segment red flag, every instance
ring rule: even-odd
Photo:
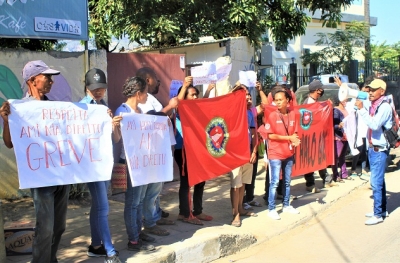
[[[187,100],[181,101],[179,105],[179,114],[181,119],[188,172],[190,186],[216,177],[224,174],[248,162],[250,158],[250,145],[248,132],[247,105],[245,91],[238,91],[227,95],[209,99]]]
[[[332,104],[328,101],[299,105],[292,108],[296,114],[298,135],[301,141],[300,146],[296,148],[295,155],[295,164],[292,171],[292,176],[297,176],[323,169],[330,165],[334,164],[334,145],[333,122],[333,111]],[[266,106],[264,116],[268,116],[271,111],[276,111],[276,106]],[[261,128],[259,132],[263,135]]]

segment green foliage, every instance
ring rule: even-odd
[[[371,44],[371,47],[372,59],[389,59],[398,56],[400,56],[400,41],[396,43],[390,45],[385,43],[387,42],[385,40],[384,42],[375,44]]]
[[[344,74],[348,73],[350,60],[353,60],[357,54],[364,47],[364,43],[367,37],[366,30],[367,25],[363,22],[353,21],[346,25],[346,30],[337,30],[333,33],[319,33],[315,34],[320,38],[314,43],[318,46],[324,46],[324,48],[319,51],[309,53],[302,56],[303,66],[312,63],[317,63],[325,69],[326,73],[334,73],[338,72]]]
[[[128,35],[130,40],[142,44],[143,39],[149,41],[153,47],[178,45],[180,39],[188,39],[193,42],[197,42],[200,36],[214,36],[217,40],[226,37],[247,36],[253,45],[257,46],[261,44],[261,35],[269,29],[276,44],[283,46],[287,45],[288,40],[305,33],[306,26],[310,19],[303,10],[307,8],[314,12],[321,9],[323,18],[332,23],[340,22],[340,8],[349,5],[353,0],[235,0],[120,0],[89,0],[90,20],[90,33],[95,36],[97,48],[108,48],[112,35],[119,37]]]
[[[5,48],[22,48],[27,49],[33,51],[44,51],[53,50],[53,45],[58,42],[56,41],[58,40],[48,40],[32,39],[10,38],[0,38],[0,47]]]

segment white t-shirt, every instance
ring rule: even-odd
[[[152,110],[157,111],[155,112],[160,112],[163,108],[162,104],[152,95],[149,93],[148,92],[148,97],[146,103],[144,104],[138,104],[138,106],[144,114]]]

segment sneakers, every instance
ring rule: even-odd
[[[155,240],[155,238],[148,235],[142,232],[139,234],[139,239],[140,239],[145,242],[154,242]]]
[[[95,249],[91,244],[88,248],[87,255],[90,257],[106,257],[107,255],[106,251],[103,245],[102,244],[99,248]]]
[[[247,203],[243,203],[243,209],[248,210],[252,208],[251,205],[250,205]]]
[[[381,217],[377,218],[379,217],[374,216],[370,218],[365,222],[365,225],[375,225],[379,223],[383,222],[383,218]]]
[[[365,217],[369,217],[370,218],[374,216],[374,214],[372,211],[371,213],[367,213],[366,212]],[[382,217],[389,217],[389,214],[387,210],[386,212],[382,214]]]
[[[281,219],[279,215],[276,210],[269,210],[268,215],[269,217],[275,220],[279,220]]]
[[[136,244],[129,242],[128,243],[128,250],[143,251],[154,251],[155,249],[156,248],[152,245],[147,245],[143,244],[142,240],[140,238]]]
[[[322,191],[318,188],[314,186],[316,185],[314,185],[306,187],[306,189],[308,192],[315,193],[319,193]]]
[[[295,214],[299,214],[300,212],[292,206],[287,206],[283,208],[283,212],[288,213]]]
[[[119,258],[118,256],[118,251],[115,255],[108,257],[107,255],[104,260],[104,263],[122,263]]]

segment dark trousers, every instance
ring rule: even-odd
[[[251,184],[245,184],[245,188],[244,203],[251,202],[254,198],[255,181],[257,174],[258,161],[259,155],[257,150],[256,157],[256,161],[253,165],[252,178]]]
[[[366,138],[362,138],[363,144],[362,146],[357,147],[358,151],[361,152],[357,155],[353,156],[352,161],[352,165],[351,170],[352,172],[356,171],[357,164],[359,160],[362,162],[366,161],[368,162],[368,158],[366,146]],[[370,165],[368,163],[367,167]]]
[[[56,254],[62,235],[65,230],[66,226],[67,209],[70,185],[62,185],[60,186],[55,186],[36,188],[32,188],[31,191],[35,209],[36,219],[35,237],[33,241],[32,256],[33,256],[32,263],[40,263],[57,262]]]
[[[188,175],[186,161],[184,167],[184,175],[182,175],[183,158],[182,153],[182,149],[175,149],[174,154],[174,158],[178,166],[180,175],[179,201],[179,215],[183,215],[185,217],[189,217],[190,213],[190,206],[189,202],[190,198],[189,193],[190,195],[190,189],[188,179]],[[203,194],[204,190],[205,182],[201,182],[194,186],[193,201],[193,215],[195,216],[201,214],[203,209],[202,204]]]
[[[326,168],[318,171],[320,176],[323,181],[323,184],[332,182],[333,179],[331,174],[328,173]],[[306,181],[306,185],[307,187],[315,185],[315,183],[314,172],[312,172],[304,175],[304,177]]]

